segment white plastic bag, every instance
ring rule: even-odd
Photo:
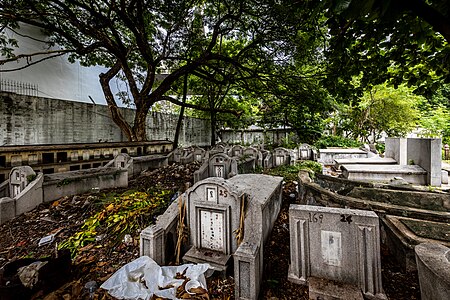
[[[165,266],[161,267],[153,260],[147,256],[142,256],[125,265],[117,271],[106,281],[100,287],[107,290],[110,295],[119,299],[141,299],[145,300],[150,298],[154,294],[160,297],[171,299],[176,299],[176,289],[183,283],[184,279],[174,279],[177,273],[183,273],[186,269],[185,276],[192,280],[197,280],[206,290],[206,282],[204,274],[209,268],[209,264],[188,264],[177,266]],[[174,286],[171,288],[159,290],[170,285]]]

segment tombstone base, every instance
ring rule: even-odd
[[[361,290],[355,286],[348,284],[342,283],[338,283],[330,280],[314,277],[308,277],[309,295],[309,299],[316,300],[364,300]]]
[[[199,249],[195,247],[191,247],[183,257],[183,261],[195,263],[207,263],[210,265],[210,269],[215,270],[213,271],[218,271],[225,274],[227,269],[227,264],[231,256],[217,251],[213,251],[208,249]]]

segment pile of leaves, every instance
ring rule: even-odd
[[[128,235],[132,234],[138,229],[144,228],[153,222],[153,219],[164,211],[170,201],[171,192],[166,190],[141,192],[132,190],[127,191],[120,195],[110,194],[106,195],[99,200],[103,208],[85,221],[80,230],[64,242],[60,244],[60,249],[70,249],[74,255],[81,248],[100,239],[105,239],[109,241],[112,247],[116,246]],[[124,241],[129,244],[132,241]]]

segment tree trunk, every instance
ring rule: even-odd
[[[136,110],[136,111],[133,128],[132,129],[134,137],[134,141],[146,141],[148,140],[146,132],[146,128],[147,124],[146,120],[147,120],[148,111],[144,108],[141,108]]]
[[[212,147],[215,146],[216,142],[216,113],[212,107],[211,114],[211,145]]]
[[[173,149],[179,148],[178,147],[179,136],[183,119],[185,107],[183,104],[181,107],[179,116],[176,128],[173,144]],[[186,73],[184,77],[183,96],[182,103],[185,104],[187,95],[187,84],[188,76]]]
[[[125,119],[121,113],[118,107],[111,90],[109,84],[110,80],[120,71],[120,61],[118,60],[113,67],[106,72],[99,75],[100,79],[100,82],[107,104],[110,111],[112,120],[116,123],[122,132],[130,142],[131,141],[135,140],[135,136],[133,130],[130,125]]]

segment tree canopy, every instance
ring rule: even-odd
[[[39,62],[34,57],[45,58],[68,54],[71,61],[76,59],[86,66],[101,65],[108,68],[99,79],[113,119],[130,141],[148,139],[145,128],[148,111],[160,101],[165,100],[181,106],[205,111],[213,120],[218,112],[241,116],[247,97],[259,103],[260,121],[266,125],[275,126],[283,125],[293,127],[304,141],[312,141],[321,135],[325,119],[340,101],[362,109],[373,87],[382,84],[398,87],[405,82],[418,94],[425,95],[431,101],[444,82],[450,82],[450,6],[446,0],[335,0],[313,1],[271,0],[111,0],[2,0],[0,4],[0,52],[7,58],[0,63],[25,59],[27,65]],[[16,44],[3,33],[5,29],[17,30],[21,23],[39,27],[49,35],[49,51],[18,55],[12,50]],[[122,116],[117,104],[118,97],[134,106],[137,111],[132,125]],[[184,80],[188,77],[201,85],[186,87],[197,94],[197,101],[179,101]],[[115,77],[127,82],[128,92],[113,95],[110,83]]]
[[[186,74],[192,74],[213,81],[218,79],[207,75],[208,69],[220,74],[223,68],[234,69],[233,77],[222,76],[223,81],[236,81],[256,78],[264,71],[264,67],[268,60],[287,59],[289,55],[284,43],[279,41],[288,40],[290,35],[295,34],[300,23],[297,18],[308,13],[290,5],[281,5],[272,0],[254,1],[223,0],[219,1],[185,0],[158,1],[148,0],[89,1],[85,0],[33,0],[19,1],[5,0],[0,3],[0,17],[2,28],[18,28],[22,22],[42,29],[50,36],[50,45],[58,45],[58,49],[49,51],[47,55],[70,54],[70,59],[79,59],[83,65],[104,65],[109,70],[99,76],[104,94],[114,120],[130,140],[142,140],[147,138],[145,130],[146,117],[150,108],[158,101],[167,100],[180,105],[189,106],[170,96],[175,83]],[[117,108],[116,97],[112,94],[109,82],[115,77],[123,78],[127,83],[131,100],[137,111],[133,125],[128,124]],[[234,42],[235,48],[233,53],[223,53],[220,46],[223,38]],[[9,54],[11,60],[18,59],[8,48],[11,44],[2,36],[3,54]],[[157,77],[161,73],[168,74],[158,82]],[[297,12],[286,17],[288,10]],[[198,109],[209,110],[210,108],[194,107]]]

